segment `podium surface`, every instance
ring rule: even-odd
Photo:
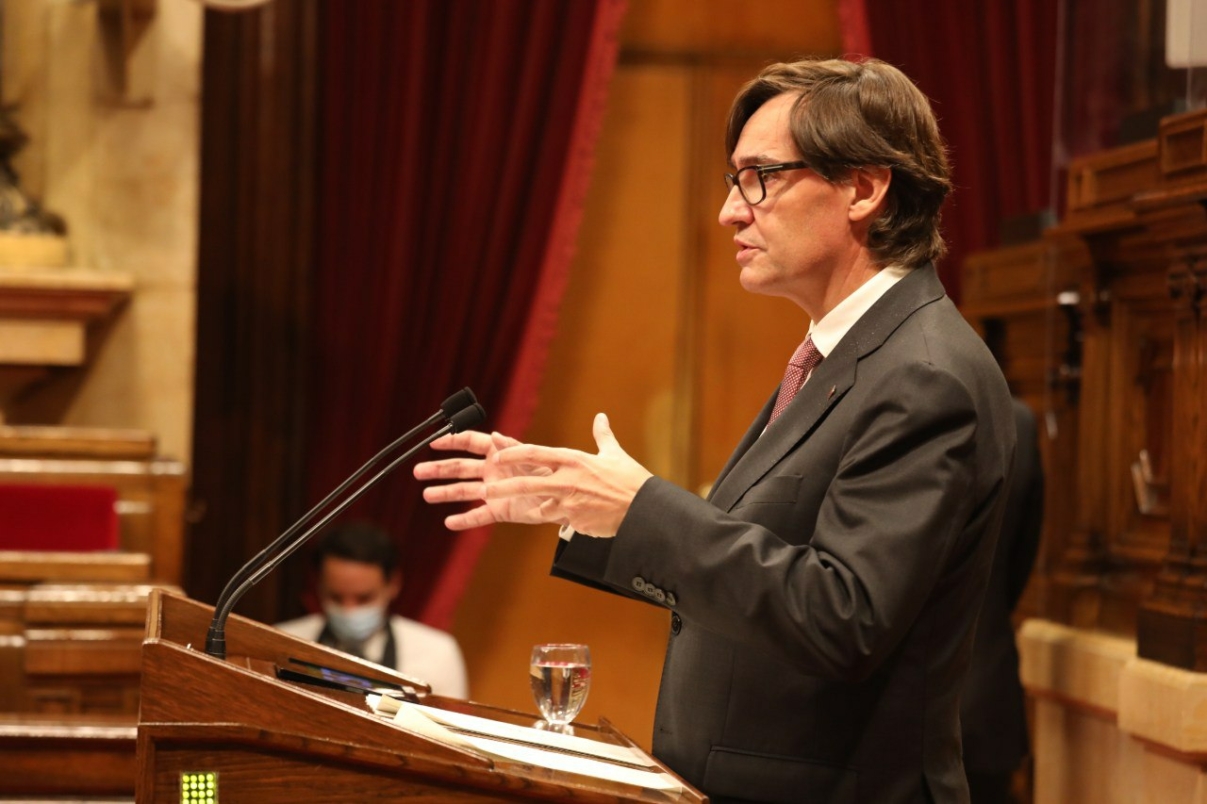
[[[226,622],[227,661],[211,657],[202,650],[214,609],[183,597],[157,591],[152,593],[142,657],[141,704],[138,727],[136,800],[141,804],[198,800],[214,787],[213,804],[378,801],[434,802],[535,801],[613,802],[653,802],[691,804],[708,800],[604,720],[597,726],[575,724],[575,735],[630,750],[663,779],[673,776],[674,790],[659,790],[624,781],[557,770],[536,762],[515,761],[425,736],[373,711],[364,694],[278,680],[275,669],[295,659],[418,689],[423,706],[531,727],[534,717],[491,706],[430,695],[426,687],[397,673],[234,615]]]

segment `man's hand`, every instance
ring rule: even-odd
[[[594,419],[593,432],[599,451],[594,455],[575,450],[552,448],[523,444],[506,447],[487,460],[507,470],[503,479],[486,485],[487,502],[508,499],[543,499],[538,511],[542,521],[568,524],[578,533],[599,537],[611,537],[615,535],[636,493],[652,474],[623,451],[612,432],[606,415],[601,413]],[[543,469],[539,474],[526,471],[515,471],[522,467]]]
[[[471,430],[439,438],[430,445],[435,450],[469,452],[479,458],[455,458],[418,463],[412,472],[418,480],[451,480],[466,481],[426,487],[422,494],[428,503],[479,501],[486,499],[486,486],[507,476],[529,471],[537,475],[546,471],[540,467],[514,466],[506,469],[491,460],[500,450],[521,444],[516,440],[498,433],[486,434]],[[459,531],[500,522],[535,524],[547,521],[539,516],[539,508],[544,499],[517,497],[491,501],[462,513],[446,516],[445,525],[451,530]]]
[[[456,530],[502,521],[525,523],[555,523],[571,526],[576,532],[597,537],[614,537],[637,491],[652,474],[623,451],[611,430],[606,415],[600,413],[595,418],[593,432],[599,451],[594,455],[575,450],[528,445],[497,434],[465,433],[440,439],[432,444],[435,449],[460,449],[479,455],[481,459],[453,459],[416,465],[415,476],[420,480],[443,479],[473,481],[426,488],[423,496],[430,502],[485,500],[485,504],[466,513],[447,517],[446,526]]]

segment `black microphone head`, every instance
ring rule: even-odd
[[[451,419],[455,414],[472,405],[477,403],[476,397],[470,388],[466,387],[447,398],[441,405],[441,411],[446,419]]]
[[[485,420],[486,414],[483,407],[476,402],[471,405],[464,408],[451,416],[449,422],[452,429],[451,432],[455,433],[472,428]]]

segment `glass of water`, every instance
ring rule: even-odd
[[[569,731],[569,725],[581,710],[586,700],[590,688],[591,662],[589,648],[581,644],[540,644],[533,647],[530,664],[530,683],[534,698],[543,717],[551,729],[557,731]]]

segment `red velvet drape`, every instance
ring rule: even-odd
[[[520,435],[530,419],[547,344],[562,294],[616,47],[624,0],[359,0],[327,3],[323,12],[322,96],[313,373],[308,488],[315,501],[387,442],[435,411],[443,398],[464,385],[472,387],[490,415],[486,427]],[[487,534],[450,534],[440,524],[446,512],[422,504],[419,485],[403,469],[356,505],[353,515],[373,520],[398,535],[406,580],[399,611],[446,628]]]
[[[846,49],[885,60],[903,69],[931,99],[950,149],[956,190],[944,208],[944,229],[950,249],[939,271],[950,295],[959,299],[959,266],[970,252],[998,245],[999,224],[1003,219],[1055,206],[1052,172],[1053,138],[1053,102],[1056,82],[1057,4],[1048,0],[1006,0],[982,3],[965,0],[839,0]]]

